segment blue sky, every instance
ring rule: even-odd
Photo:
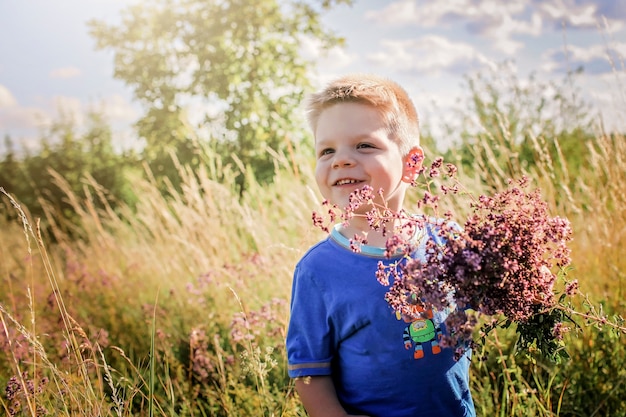
[[[321,57],[314,41],[305,42],[302,52],[318,59],[318,67],[313,79],[320,85],[334,76],[354,71],[377,73],[399,81],[412,95],[424,124],[436,133],[442,123],[454,123],[454,107],[463,104],[464,74],[492,71],[504,62],[523,81],[531,72],[540,80],[564,80],[567,71],[582,67],[585,72],[575,80],[587,100],[601,113],[608,129],[626,129],[624,74],[623,60],[626,55],[626,1],[622,0],[403,0],[394,1],[356,0],[353,6],[340,6],[323,18],[329,27],[346,38],[347,47]],[[97,106],[104,111],[113,128],[119,147],[133,143],[132,123],[141,115],[141,108],[133,101],[129,90],[121,81],[113,79],[113,57],[110,51],[95,51],[95,41],[88,36],[86,22],[93,18],[114,22],[122,9],[141,0],[0,0],[0,135],[9,134],[16,141],[28,146],[35,143],[40,128],[56,118],[61,111],[72,115],[79,125],[84,122],[84,114],[90,107]]]

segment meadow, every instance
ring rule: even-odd
[[[321,199],[314,186],[312,161],[297,150],[292,156],[275,155],[276,177],[272,184],[259,184],[250,173],[246,192],[238,193],[232,168],[222,166],[219,158],[208,152],[199,171],[181,167],[182,187],[163,193],[156,181],[137,176],[132,187],[138,198],[136,207],[107,207],[106,190],[86,176],[84,194],[76,195],[58,175],[56,184],[64,189],[78,221],[69,233],[51,207],[42,223],[30,217],[27,209],[3,192],[1,210],[17,215],[17,220],[0,220],[0,405],[0,416],[305,416],[287,373],[284,344],[293,267],[305,250],[325,235],[311,224],[311,211],[319,209]],[[600,130],[586,148],[588,161],[572,175],[559,155],[559,142],[533,141],[539,160],[532,168],[527,168],[502,140],[484,135],[475,146],[486,157],[476,160],[477,170],[458,173],[471,192],[476,195],[502,188],[510,176],[529,175],[533,187],[540,187],[552,213],[569,219],[575,234],[570,247],[573,261],[567,277],[578,279],[583,295],[576,300],[580,312],[618,324],[625,309],[626,259],[626,141],[623,135],[607,135]],[[575,317],[580,328],[567,334],[563,344],[571,358],[556,364],[517,352],[514,329],[493,331],[472,364],[472,389],[479,416],[626,416],[626,336],[597,320]],[[461,218],[468,208],[452,201],[449,207]],[[412,198],[420,198],[417,188]]]

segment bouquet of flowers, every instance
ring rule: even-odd
[[[380,261],[376,276],[380,283],[389,287],[385,300],[399,313],[414,311],[416,302],[426,309],[450,310],[446,323],[450,335],[440,342],[455,349],[459,358],[467,348],[478,346],[493,329],[516,325],[519,347],[526,352],[537,351],[554,361],[567,356],[562,341],[564,335],[575,323],[574,316],[583,316],[589,321],[605,324],[609,321],[602,315],[577,312],[567,299],[578,292],[577,280],[568,281],[566,272],[571,261],[568,243],[573,237],[569,221],[560,217],[551,217],[539,190],[529,191],[529,180],[525,177],[515,181],[511,180],[504,191],[471,198],[470,214],[462,224],[454,222],[450,213],[439,216],[414,215],[393,212],[374,203],[374,189],[366,187],[353,193],[349,205],[341,211],[344,222],[352,217],[356,208],[365,203],[373,207],[366,215],[372,229],[378,230],[388,224],[400,224],[403,230],[382,231],[388,235],[386,253],[389,257],[402,253],[402,259],[387,265]],[[453,186],[440,185],[438,196],[428,189],[419,203],[421,209],[437,209],[440,196],[460,193],[462,188],[456,178],[456,167],[438,158],[433,162],[427,175],[432,179],[441,175],[453,180]],[[400,237],[413,235],[412,231],[432,229],[442,239],[428,239],[425,248],[425,257],[414,257],[418,242]],[[362,235],[352,238],[352,249],[356,251],[364,240]],[[478,341],[475,336],[480,315],[489,317],[481,324]],[[314,223],[323,228],[323,217],[314,213]],[[337,215],[332,206],[329,210],[333,222]],[[622,324],[614,322],[613,327],[625,332]]]

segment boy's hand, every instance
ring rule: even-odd
[[[350,415],[344,410],[337,397],[333,381],[330,376],[311,376],[313,377],[300,378],[296,379],[295,384],[296,389],[305,408],[310,417],[369,417],[362,415]]]

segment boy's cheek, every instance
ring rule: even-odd
[[[316,165],[315,174],[315,179],[318,185],[319,186],[320,186],[324,185],[327,176],[326,174],[326,170],[323,164],[318,164]]]

